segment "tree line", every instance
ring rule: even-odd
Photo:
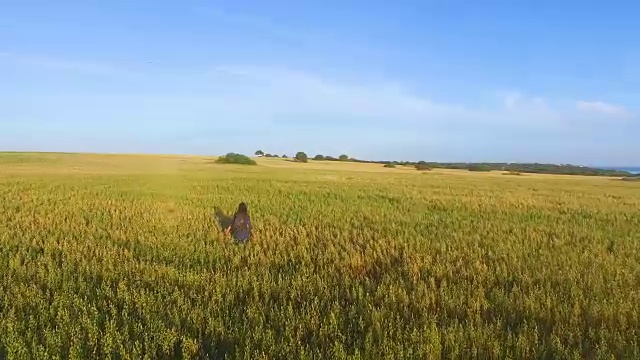
[[[365,160],[353,158],[345,154],[336,157],[317,154],[310,160],[317,161],[334,161],[364,163],[380,164],[388,168],[394,168],[400,166],[412,167],[422,171],[438,168],[454,169],[483,172],[494,171],[504,171],[511,174],[526,173],[552,174],[598,176],[609,176],[635,178],[639,178],[640,174],[633,174],[626,171],[601,169],[577,165],[565,164],[521,163],[470,163],[448,162],[406,161],[377,161]],[[218,160],[219,163],[231,163],[256,164],[246,156],[240,154],[230,153]],[[307,163],[310,159],[304,151],[299,151],[291,159],[296,162]],[[259,150],[254,153],[260,157],[289,158],[286,154],[280,155],[275,155]]]

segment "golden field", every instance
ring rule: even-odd
[[[640,358],[640,183],[593,177],[540,175],[505,176],[501,172],[481,173],[451,170],[418,171],[407,167],[389,169],[373,164],[322,162],[297,163],[281,159],[258,159],[258,166],[218,165],[213,157],[194,156],[0,153],[0,358],[20,359],[89,358],[373,359],[506,358]],[[230,217],[240,201],[247,202],[256,234],[249,244],[239,246],[224,238],[214,212],[220,210]]]

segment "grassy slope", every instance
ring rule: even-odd
[[[213,164],[213,158],[177,156],[52,154],[0,154],[0,272],[0,356],[49,358],[53,355],[105,356],[115,353],[128,357],[203,354],[255,359],[265,354],[287,358],[326,357],[400,358],[445,357],[561,357],[605,355],[640,358],[640,184],[608,179],[542,175],[513,176],[445,170],[422,173],[406,168],[386,169],[379,165],[326,162],[299,164],[279,159],[259,159],[256,167]],[[239,201],[248,201],[257,235],[249,246],[236,246],[222,238],[212,213],[215,206],[230,214]]]

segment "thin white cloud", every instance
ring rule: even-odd
[[[547,100],[541,97],[528,97],[521,93],[516,91],[511,91],[513,92],[508,92],[503,95],[503,104],[506,109],[520,109],[524,107],[532,108],[540,110],[545,111],[549,109]]]
[[[113,74],[119,72],[117,68],[108,64],[92,61],[73,60],[48,56],[34,55],[28,55],[11,52],[0,52],[0,61],[6,61],[15,64],[32,66],[54,70],[63,71],[68,71],[86,73],[100,75],[104,75]]]
[[[493,129],[511,133],[525,132],[529,130],[560,131],[579,125],[585,128],[601,128],[603,119],[630,115],[628,111],[622,107],[604,103],[582,101],[559,104],[538,96],[531,96],[515,91],[498,94],[495,103],[474,107],[461,103],[437,101],[408,91],[401,86],[391,83],[352,83],[325,77],[312,73],[281,67],[230,64],[214,66],[209,70],[211,91],[184,101],[190,104],[186,109],[197,109],[221,117],[238,118],[263,124],[295,121],[298,125],[306,121],[322,127],[322,122],[331,123],[386,125],[417,126],[422,130],[449,133],[461,127],[480,129],[486,131]],[[122,69],[102,63],[79,61],[41,56],[28,56],[0,51],[0,62],[7,61],[54,69],[85,72],[93,74],[127,74]],[[176,99],[176,93],[170,93],[168,99]],[[586,113],[596,113],[602,115],[597,117],[590,116]],[[151,98],[158,99],[152,95],[145,94]],[[138,104],[132,108],[142,107]]]
[[[504,104],[506,108],[516,108],[521,102],[523,98],[522,94],[518,92],[511,92],[504,95]]]
[[[231,75],[239,81],[244,81],[241,86],[267,88],[271,91],[260,95],[270,96],[274,106],[285,105],[291,108],[301,107],[302,104],[310,110],[329,111],[339,111],[354,115],[366,115],[379,116],[391,113],[399,115],[422,115],[438,113],[454,114],[462,109],[456,106],[435,103],[427,99],[408,93],[398,86],[390,84],[357,84],[335,81],[308,73],[282,68],[251,66],[215,66],[212,73],[214,77],[218,76]]]
[[[397,84],[383,83],[350,83],[332,79],[306,72],[267,66],[224,65],[213,68],[211,74],[221,85],[221,95],[227,97],[228,103],[249,104],[256,111],[272,119],[298,116],[301,120],[308,119],[313,122],[319,119],[354,121],[364,124],[396,123],[401,126],[419,126],[424,130],[450,132],[463,126],[493,129],[507,133],[521,133],[530,130],[555,133],[574,129],[579,126],[585,131],[596,130],[611,124],[603,120],[623,115],[632,116],[623,108],[602,103],[586,104],[592,111],[598,110],[601,116],[594,117],[584,112],[585,104],[577,110],[573,101],[552,101],[540,96],[531,96],[515,91],[500,94],[494,103],[486,103],[479,107],[474,107],[461,103],[442,102],[412,93]]]
[[[44,124],[52,124],[51,129],[67,128],[58,124],[86,124],[79,130],[86,133],[107,132],[115,123],[127,127],[133,124],[138,128],[130,128],[132,136],[143,128],[145,134],[154,137],[194,138],[204,143],[220,134],[233,134],[261,146],[288,150],[305,149],[311,152],[349,153],[357,157],[380,158],[377,148],[384,149],[383,157],[402,158],[411,152],[429,151],[429,157],[456,158],[460,160],[483,160],[473,155],[503,159],[557,159],[561,152],[564,159],[600,156],[595,146],[606,139],[607,143],[619,143],[636,150],[637,145],[624,136],[637,132],[637,123],[633,121],[608,121],[619,113],[608,108],[598,116],[579,110],[574,99],[564,102],[526,94],[516,91],[493,95],[493,100],[474,106],[464,102],[440,101],[412,92],[394,83],[349,82],[312,73],[276,67],[232,64],[212,67],[207,75],[173,72],[169,78],[156,79],[153,89],[147,86],[123,93],[73,94],[6,97],[0,97],[0,118],[26,120],[2,124],[11,131],[11,123],[22,126],[29,118],[34,129],[45,129]],[[172,79],[183,74],[188,87],[175,87]],[[152,79],[153,74],[141,73],[141,81]],[[91,123],[80,121],[88,116],[93,119]],[[192,91],[194,83],[200,91]]]
[[[577,109],[583,112],[603,114],[606,115],[618,117],[630,117],[630,112],[623,107],[599,101],[584,101],[580,100],[576,104]]]
[[[463,104],[440,102],[408,92],[399,85],[384,83],[360,84],[347,83],[326,78],[308,73],[281,68],[235,65],[215,66],[211,73],[215,81],[229,93],[243,94],[238,98],[240,103],[249,104],[262,114],[273,114],[272,118],[288,115],[298,115],[302,118],[348,119],[351,121],[419,124],[423,127],[450,129],[455,126],[476,126],[487,125],[507,128],[545,128],[562,127],[564,118],[568,116],[562,109],[553,108],[544,98],[527,96],[517,92],[504,93],[493,106],[478,108],[471,108]]]

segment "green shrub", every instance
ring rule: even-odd
[[[396,165],[392,163],[387,163],[389,164],[385,164],[384,167],[387,168],[396,168]]]
[[[220,157],[216,160],[216,163],[223,164],[233,164],[252,165],[256,165],[256,162],[250,158],[245,155],[241,154],[231,153],[229,153],[224,156]]]
[[[419,163],[420,164],[415,165],[415,168],[420,171],[429,171],[432,169],[427,164],[423,164]]]
[[[307,153],[302,152],[298,152],[295,157],[295,160],[299,162],[307,163],[308,162],[308,158],[306,154]]]

